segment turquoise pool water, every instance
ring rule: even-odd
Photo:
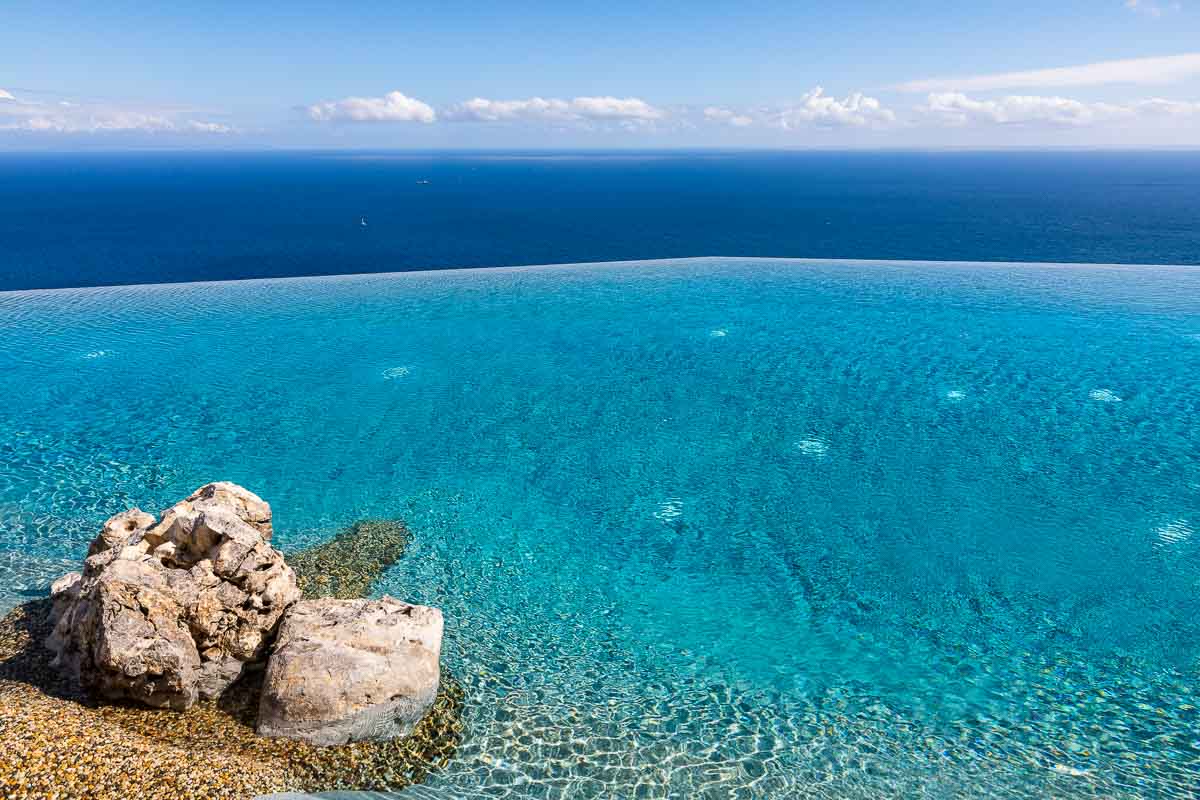
[[[327,537],[362,516],[403,516],[416,542],[379,590],[443,608],[448,619],[444,663],[468,690],[467,737],[457,762],[412,794],[418,797],[1194,797],[1200,777],[1200,431],[1200,268],[702,259],[698,260],[0,294],[0,604],[38,593],[80,558],[102,520],[129,505],[159,510],[210,479],[236,480],[270,500],[283,548]]]

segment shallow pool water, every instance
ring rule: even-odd
[[[76,563],[104,518],[133,504],[158,511],[210,479],[236,480],[271,501],[282,548],[320,540],[362,517],[404,517],[415,543],[377,590],[443,608],[448,620],[443,662],[468,690],[467,736],[457,760],[414,797],[1194,797],[1200,767],[1200,268],[701,259],[677,261],[0,294],[0,606],[43,593],[50,579]]]

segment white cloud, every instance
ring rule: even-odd
[[[818,86],[802,95],[797,104],[737,110],[718,106],[710,106],[703,109],[702,116],[705,121],[743,128],[753,126],[769,127],[790,130],[809,128],[887,128],[898,122],[895,113],[884,107],[878,99],[857,92],[840,99],[825,94],[823,88]]]
[[[324,102],[312,105],[307,108],[308,117],[318,121],[377,122],[410,122],[431,123],[436,121],[437,115],[433,108],[421,101],[407,96],[397,90],[380,97],[349,97],[342,100]]]
[[[16,99],[13,95],[4,89],[0,89],[0,101],[11,101]]]
[[[443,114],[444,118],[456,121],[492,122],[530,119],[541,120],[558,120],[570,118],[570,110],[568,101],[535,97],[527,100],[493,100],[482,98],[474,98],[452,107]]]
[[[936,118],[949,125],[986,124],[1042,124],[1054,126],[1085,126],[1105,122],[1151,116],[1167,116],[1178,117],[1200,113],[1200,103],[1167,100],[1156,98],[1129,104],[1115,104],[1099,102],[1085,102],[1063,97],[1016,95],[984,100],[972,98],[959,92],[930,93],[925,105],[918,108],[919,112]]]
[[[234,128],[224,124],[194,120],[188,120],[186,124],[187,130],[204,133],[225,134],[235,132]]]
[[[158,114],[124,111],[94,112],[83,117],[61,116],[58,120],[50,119],[56,124],[63,123],[63,130],[86,130],[99,132],[108,131],[136,131],[159,132],[176,130],[176,124],[166,117]]]
[[[637,122],[650,122],[664,118],[667,113],[637,98],[604,97],[577,97],[570,100],[536,97],[520,100],[494,100],[478,97],[455,105],[443,113],[443,118],[455,121],[490,122],[519,121],[578,122],[592,121]]]
[[[1125,0],[1124,4],[1127,9],[1156,19],[1162,17],[1165,12],[1172,11],[1177,11],[1181,10],[1181,4],[1177,2],[1168,3],[1164,5],[1150,0]]]
[[[1010,96],[992,100],[976,100],[960,92],[930,93],[926,105],[920,110],[953,125],[982,122],[997,124],[1006,124],[1040,122],[1061,125],[1082,125],[1119,115],[1121,110],[1116,107],[1100,103],[1090,104],[1061,97],[1023,96]]]
[[[637,98],[620,98],[605,96],[603,97],[578,97],[571,101],[572,107],[583,117],[588,119],[653,120],[662,118],[666,113]]]
[[[1177,117],[1195,115],[1200,115],[1200,102],[1177,101],[1160,98],[1153,98],[1136,103],[1133,107],[1135,111],[1149,115],[1155,115]]]
[[[734,111],[728,109],[716,107],[706,107],[703,112],[705,119],[716,122],[724,123],[736,127],[746,127],[754,124],[754,119],[746,114],[740,114]]]
[[[953,78],[939,78],[906,82],[893,87],[900,91],[923,92],[983,91],[1040,87],[1079,87],[1123,83],[1146,84],[1165,84],[1200,75],[1200,52],[1171,56],[1108,61],[1076,66]]]
[[[827,127],[883,127],[895,122],[895,114],[882,106],[879,100],[856,92],[841,100],[825,95],[823,88],[818,86],[803,95],[798,105],[783,108],[775,114],[774,123],[785,130],[812,125]]]
[[[790,130],[808,127],[849,127],[882,128],[896,123],[896,115],[877,99],[860,93],[853,93],[841,99],[826,95],[820,86],[803,95],[796,104],[767,108],[739,110],[717,106],[662,108],[637,97],[581,96],[572,98],[534,97],[519,99],[494,99],[477,97],[437,110],[396,92],[384,98],[351,98],[307,107],[308,116],[318,120],[413,120],[425,122],[534,123],[588,128],[611,126],[634,130],[646,130],[661,122],[669,122],[677,128],[690,128],[698,121],[744,128],[752,126],[774,127]]]
[[[172,110],[146,110],[126,109],[93,103],[62,101],[50,103],[29,99],[18,99],[5,91],[4,103],[0,103],[0,132],[18,132],[72,134],[137,133],[191,133],[224,134],[234,132],[234,128],[224,124],[192,118],[189,113]]]

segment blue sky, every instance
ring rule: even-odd
[[[1055,3],[869,2],[839,4],[788,2],[457,2],[133,4],[4,2],[0,7],[0,148],[181,147],[211,148],[330,147],[350,148],[511,147],[947,147],[1036,146],[1200,147],[1200,0],[1099,0]]]

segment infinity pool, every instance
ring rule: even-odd
[[[448,620],[443,664],[467,688],[467,736],[455,762],[409,796],[575,798],[1194,797],[1200,765],[1200,268],[703,259],[693,260],[0,294],[0,607],[44,593],[50,580],[75,565],[104,518],[133,504],[158,511],[211,479],[240,482],[272,502],[281,548],[314,542],[363,517],[403,517],[416,541],[376,591],[442,607]]]

